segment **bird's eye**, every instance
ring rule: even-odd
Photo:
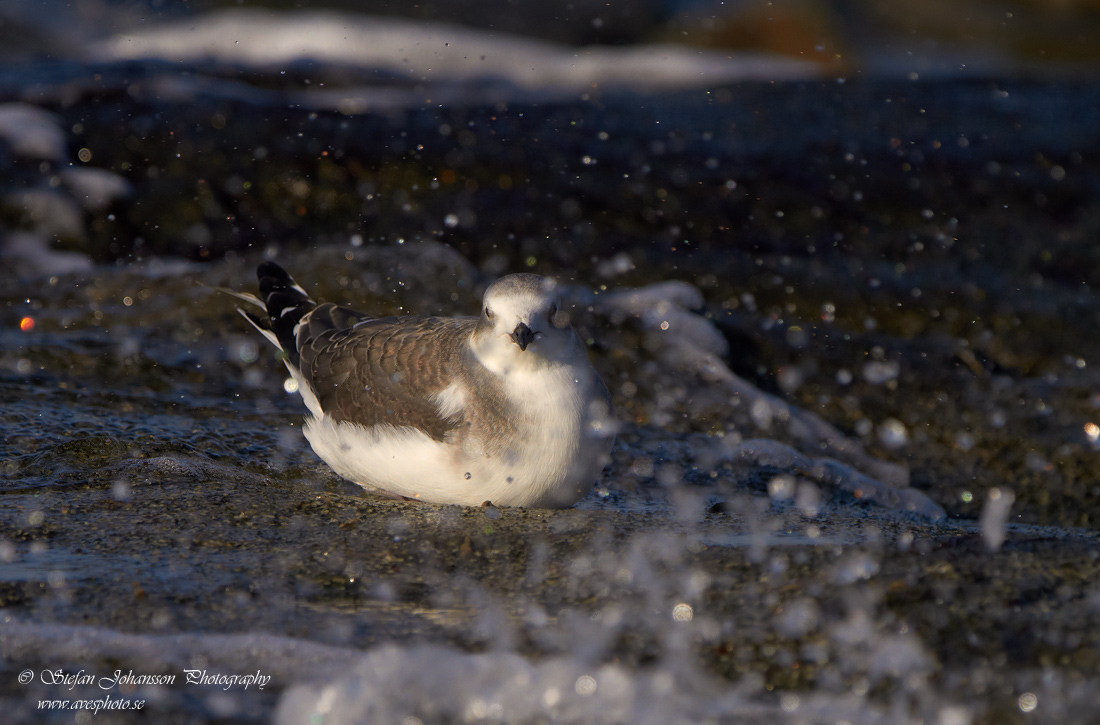
[[[484,314],[487,320],[488,319],[492,319],[493,317],[493,313],[491,309],[485,306],[484,310]]]

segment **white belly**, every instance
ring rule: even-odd
[[[494,446],[471,435],[463,444],[437,441],[415,429],[383,426],[368,428],[346,423],[336,423],[324,414],[309,421],[304,432],[316,453],[340,475],[356,483],[414,499],[475,506],[489,501],[502,506],[561,507],[572,505],[591,489],[607,460],[613,439],[592,422],[609,413],[605,410],[587,410],[595,378],[583,369],[584,379],[577,379],[568,368],[563,374],[523,373],[509,381],[510,396],[518,410],[515,435],[511,435],[500,452],[486,454]]]

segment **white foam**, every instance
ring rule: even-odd
[[[104,209],[116,200],[129,196],[133,190],[132,185],[123,177],[105,169],[82,167],[72,167],[61,171],[59,175],[66,188],[81,204],[85,209],[95,211]]]
[[[7,144],[14,155],[30,159],[45,160],[59,162],[67,157],[67,136],[60,126],[58,117],[36,106],[20,103],[0,104],[0,140]]]
[[[848,437],[820,417],[761,390],[734,373],[723,360],[729,349],[724,336],[711,321],[693,311],[704,306],[704,298],[696,288],[684,282],[668,281],[637,289],[618,290],[592,297],[593,308],[617,326],[629,318],[636,319],[645,332],[643,344],[668,370],[668,376],[690,375],[714,395],[725,395],[746,405],[756,426],[764,431],[781,421],[803,449],[827,453],[830,457],[808,456],[785,444],[765,438],[724,441],[701,454],[751,466],[767,466],[853,493],[856,497],[939,521],[946,516],[943,508],[917,490],[908,487],[908,471],[902,466],[870,457],[858,441]]]
[[[513,653],[470,654],[439,646],[398,647],[391,645],[370,651],[346,677],[330,684],[295,687],[286,694],[277,712],[276,722],[285,724],[322,721],[333,724],[372,722],[401,722],[412,716],[423,722],[628,722],[640,725],[677,722],[699,722],[716,713],[762,715],[767,709],[750,703],[699,673],[691,679],[681,680],[665,669],[632,670],[613,664],[591,665],[569,657],[553,657],[535,662]]]
[[[611,86],[650,90],[691,87],[748,79],[772,80],[817,77],[821,71],[814,63],[760,54],[732,54],[672,45],[574,48],[538,40],[445,24],[319,11],[277,12],[254,9],[231,9],[153,28],[138,28],[115,36],[93,47],[94,57],[109,60],[155,58],[178,62],[209,59],[255,66],[274,66],[305,59],[388,70],[412,83],[453,83],[497,79],[527,89],[582,91]]]
[[[756,696],[757,687],[730,683],[700,670],[683,658],[667,656],[657,665],[638,667],[590,662],[576,656],[553,656],[535,660],[510,652],[468,653],[447,646],[386,644],[365,652],[270,634],[130,634],[97,627],[23,622],[7,616],[0,618],[0,655],[10,662],[78,662],[90,667],[105,660],[122,669],[133,668],[140,674],[181,671],[200,662],[208,671],[237,674],[257,671],[270,678],[267,691],[283,691],[273,721],[283,724],[324,721],[327,725],[369,722],[478,722],[545,722],[568,723],[627,722],[643,725],[688,722],[790,721],[792,713]],[[807,692],[795,714],[799,723],[882,722],[882,712],[862,697]],[[166,703],[179,694],[217,695],[219,707],[232,712],[247,693],[240,688],[214,692],[180,690],[179,686],[141,695]],[[891,648],[871,648],[861,656],[882,658],[884,666],[897,669],[921,658],[920,646],[909,642],[904,652],[891,644]]]
[[[40,187],[38,188],[27,188],[3,195],[3,203],[22,210],[24,215],[33,225],[34,230],[50,238],[61,238],[76,239],[83,238],[85,231],[84,215],[80,205],[69,196],[61,191]]]
[[[87,255],[77,252],[51,250],[46,238],[41,234],[19,231],[12,231],[0,236],[2,243],[0,258],[9,263],[14,263],[17,273],[31,276],[48,275],[61,275],[89,271],[94,265]]]

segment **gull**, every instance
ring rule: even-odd
[[[233,293],[267,311],[264,316],[237,308],[278,350],[310,413],[303,432],[316,453],[339,475],[359,485],[402,497],[437,503],[555,508],[571,506],[592,489],[608,460],[614,436],[610,394],[588,359],[587,350],[562,309],[552,280],[532,274],[511,274],[498,279],[485,291],[480,317],[372,316],[330,303],[319,304],[278,265],[266,260],[256,269],[261,294]]]

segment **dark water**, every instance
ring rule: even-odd
[[[349,116],[277,101],[325,69],[307,65],[273,77],[199,63],[186,99],[157,91],[178,65],[110,63],[93,69],[46,65],[33,91],[8,78],[3,93],[53,111],[69,157],[126,179],[130,192],[61,222],[80,196],[58,173],[70,162],[5,155],[5,273],[0,279],[0,477],[0,691],[15,722],[39,722],[38,699],[71,696],[37,677],[44,670],[179,674],[188,669],[272,676],[267,686],[141,685],[108,693],[147,701],[143,715],[101,711],[97,721],[244,722],[325,713],[325,722],[758,722],[1085,722],[1095,714],[1100,598],[1095,520],[1100,511],[1096,248],[1100,88],[1093,84],[1012,80],[746,84],[659,95],[608,93],[583,100],[415,107]],[[557,275],[569,284],[575,320],[613,394],[622,430],[606,476],[577,508],[560,512],[442,507],[377,499],[338,479],[314,457],[298,432],[304,407],[282,389],[281,365],[215,288],[252,289],[255,263],[273,255],[319,298],[379,312],[472,313],[492,276],[522,269]],[[226,93],[226,78],[271,90],[265,96]],[[55,190],[46,212],[18,192]]]

